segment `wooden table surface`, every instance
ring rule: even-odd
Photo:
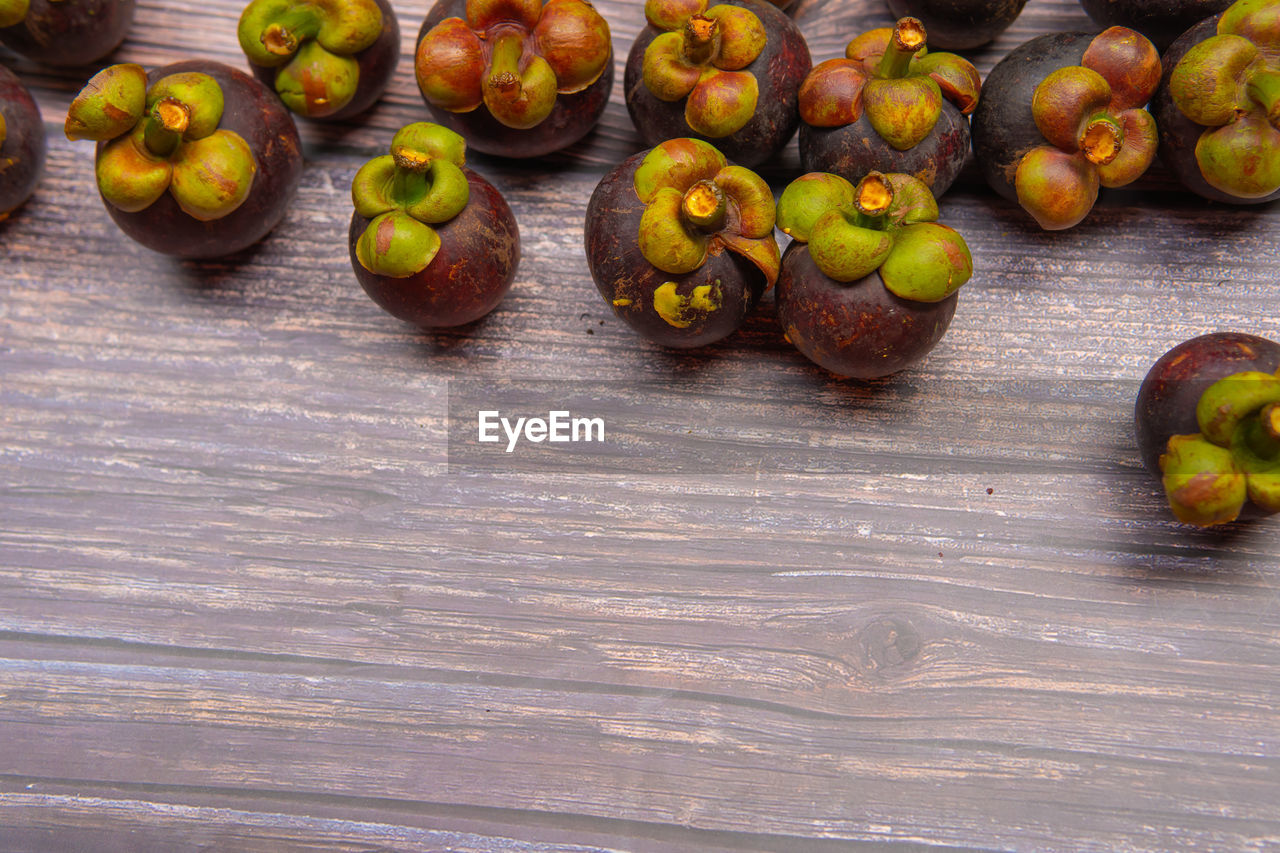
[[[37,94],[51,135],[48,169],[35,198],[0,230],[0,850],[845,850],[858,844],[1036,850],[1276,850],[1280,836],[1280,522],[1202,533],[1172,524],[1132,445],[1131,401],[1148,366],[1178,340],[1227,328],[1279,338],[1280,209],[1214,207],[1182,193],[1160,172],[1107,198],[1081,228],[1045,235],[968,174],[941,207],[969,239],[977,268],[948,335],[923,365],[882,383],[839,382],[810,365],[783,340],[768,299],[738,335],[703,352],[675,353],[646,344],[613,318],[591,284],[580,243],[585,203],[604,170],[640,148],[616,86],[603,126],[586,141],[540,163],[469,160],[505,192],[518,216],[525,253],[512,294],[488,319],[464,330],[424,335],[379,312],[353,280],[346,245],[350,177],[402,124],[425,117],[408,58],[426,2],[398,2],[405,52],[389,96],[358,125],[303,128],[308,168],[291,214],[258,249],[212,263],[175,262],[132,245],[111,225],[92,185],[91,145],[62,139],[62,113],[87,73],[50,70],[4,55]],[[480,405],[508,400],[534,380],[632,431],[606,455],[470,456],[463,444]],[[153,65],[203,53],[238,65],[236,2],[144,2],[118,59]],[[818,61],[838,54],[852,33],[890,21],[879,3],[803,0],[795,13]],[[1068,0],[1032,0],[1016,27],[974,59],[984,73],[1008,50],[1041,31],[1090,28]],[[600,0],[614,33],[618,68],[643,19],[639,0]],[[794,146],[768,174],[779,189],[798,167]]]

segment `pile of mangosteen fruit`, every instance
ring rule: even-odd
[[[1099,31],[1043,34],[1007,54],[984,80],[961,52],[987,43],[1011,25],[1026,0],[887,0],[895,24],[852,35],[842,56],[813,58],[784,0],[645,0],[642,28],[625,58],[622,97],[645,148],[607,173],[589,200],[584,231],[586,265],[608,307],[635,332],[664,347],[705,347],[734,333],[771,289],[781,332],[808,359],[839,377],[877,378],[921,360],[943,337],[976,265],[963,236],[947,225],[939,203],[971,155],[985,181],[1044,231],[1070,229],[1087,218],[1103,188],[1126,186],[1142,176],[1157,158],[1190,190],[1216,202],[1251,205],[1280,199],[1280,0],[1080,0]],[[467,148],[502,158],[537,158],[575,144],[598,124],[614,87],[614,54],[609,24],[588,0],[438,0],[420,26],[412,59],[417,85],[433,121],[407,125],[353,177],[349,250],[355,277],[378,306],[423,329],[468,324],[496,308],[515,278],[521,250],[518,225],[500,191],[466,165]],[[152,250],[182,257],[212,257],[242,250],[265,237],[285,215],[302,177],[302,156],[295,120],[348,121],[371,109],[388,87],[399,59],[399,24],[390,0],[250,0],[236,26],[248,72],[203,59],[148,70],[130,63],[107,66],[91,76],[66,113],[65,135],[95,141],[95,180],[108,214],[127,235]],[[1280,511],[1280,343],[1223,332],[1178,346],[1153,366],[1137,403],[1137,430],[1145,464],[1161,479],[1177,519],[1204,526]],[[0,0],[0,43],[39,64],[87,67],[114,50],[131,26],[134,0]],[[0,219],[31,196],[43,168],[46,142],[39,111],[17,76],[0,66]],[[757,171],[796,137],[803,172],[776,195]]]

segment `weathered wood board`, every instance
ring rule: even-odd
[[[48,171],[34,199],[0,230],[0,850],[847,850],[854,841],[999,849],[1266,850],[1280,842],[1280,523],[1206,534],[1171,524],[1132,447],[1131,400],[1147,367],[1173,343],[1207,331],[1236,328],[1280,339],[1280,208],[1224,208],[1185,196],[1160,172],[1105,200],[1080,229],[1045,235],[968,174],[943,203],[944,216],[966,234],[978,267],[946,339],[922,366],[877,384],[839,382],[812,367],[782,339],[768,299],[740,334],[703,352],[677,354],[645,344],[611,316],[586,271],[580,236],[587,197],[605,170],[640,147],[616,88],[603,126],[585,141],[542,162],[469,161],[507,194],[521,226],[525,254],[512,294],[491,317],[465,330],[422,334],[383,315],[356,286],[345,247],[350,176],[405,123],[425,117],[408,59],[425,2],[398,2],[405,52],[390,94],[361,124],[303,129],[308,169],[293,212],[260,247],[220,262],[174,262],[124,241],[92,189],[91,145],[61,140],[61,114],[86,75],[4,57],[37,92],[51,135]],[[534,379],[590,396],[597,416],[634,420],[617,456],[501,460],[448,453],[468,405]],[[119,58],[152,65],[200,54],[239,64],[233,2],[143,4]],[[855,31],[890,21],[879,3],[802,0],[795,14],[818,60],[836,55]],[[974,58],[984,73],[1009,49],[1039,32],[1090,26],[1074,2],[1032,0],[1014,29]],[[614,31],[618,68],[643,19],[639,1],[600,0]],[[798,168],[794,147],[767,174],[780,187]]]

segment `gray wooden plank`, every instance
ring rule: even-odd
[[[388,98],[357,126],[303,129],[309,167],[294,211],[263,245],[223,262],[175,263],[122,241],[92,192],[89,150],[55,134],[82,73],[15,65],[35,89],[52,133],[48,173],[35,198],[0,231],[0,775],[0,849],[167,849],[204,844],[241,849],[468,849],[824,849],[854,842],[1012,849],[1265,849],[1279,843],[1277,522],[1225,535],[1186,531],[1167,521],[1129,437],[1129,398],[1150,362],[1177,340],[1223,327],[1276,336],[1277,208],[1232,209],[1188,199],[1158,171],[1133,190],[1109,195],[1086,224],[1066,234],[1042,235],[966,173],[942,210],[966,235],[979,265],[947,337],[926,363],[898,378],[868,385],[838,382],[811,367],[782,340],[768,301],[737,336],[704,352],[675,354],[645,344],[609,316],[582,263],[581,224],[587,198],[603,170],[640,147],[617,91],[600,130],[568,151],[529,165],[472,157],[514,205],[526,256],[509,299],[488,319],[466,330],[421,334],[382,315],[355,286],[345,248],[349,178],[404,123],[424,117],[406,58],[425,2],[399,4],[407,54]],[[606,412],[648,405],[663,428],[684,423],[697,451],[688,472],[532,467],[448,466],[448,384],[530,379],[594,384]],[[119,58],[153,64],[187,57],[192,32],[206,54],[238,64],[232,3],[144,5]],[[796,14],[818,59],[836,55],[854,31],[889,21],[879,5],[802,0]],[[985,71],[1008,49],[1042,30],[1089,27],[1075,2],[1032,0],[1022,20],[975,61]],[[603,0],[620,62],[639,25],[640,3]],[[793,146],[767,174],[779,190],[797,164]]]

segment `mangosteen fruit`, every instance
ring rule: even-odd
[[[186,258],[205,258],[231,254],[259,241],[283,218],[301,180],[302,160],[298,135],[290,114],[271,90],[249,75],[214,61],[194,60],[164,66],[149,73],[134,63],[110,66],[94,76],[70,105],[64,131],[69,139],[96,139],[95,179],[109,215],[128,236],[154,251]]]
[[[13,51],[41,64],[53,66],[78,66],[93,63],[114,50],[125,38],[134,16],[135,0],[0,0],[0,42]]]
[[[463,135],[470,147],[488,154],[514,158],[537,157],[568,146],[585,136],[598,122],[606,106],[613,79],[611,35],[605,19],[585,0],[439,0],[425,19],[419,34],[414,64],[418,85],[435,121]]]
[[[1280,343],[1250,334],[1221,332],[1198,337],[1175,346],[1155,363],[1142,383],[1134,410],[1137,441],[1144,465],[1162,484],[1175,518],[1185,523],[1204,527],[1280,513]]]
[[[964,50],[976,48],[993,40],[1010,26],[1022,11],[1026,0],[888,0],[887,4],[891,13],[897,18],[912,17],[919,19],[928,31],[930,43],[948,50]]]
[[[988,183],[1005,198],[1016,201],[1046,230],[1069,229],[1083,220],[1095,204],[1100,187],[1121,187],[1141,177],[1154,158],[1157,144],[1156,122],[1145,108],[1156,88],[1161,71],[1159,54],[1149,40],[1132,30],[1113,26],[1100,34],[1062,33],[1040,36],[1017,48],[995,66],[984,82],[981,99],[972,119],[973,146],[978,164]]]
[[[645,143],[652,146],[673,138],[690,137],[712,142],[727,158],[748,168],[761,164],[784,146],[798,128],[798,89],[812,67],[808,47],[796,24],[776,7],[760,0],[647,0],[644,7],[647,23],[631,47],[624,75],[625,99],[631,118]]]
[[[1092,20],[1101,27],[1123,26],[1142,33],[1162,52],[1189,27],[1224,10],[1232,0],[1080,0],[1081,5]]]
[[[275,91],[291,112],[307,118],[343,120],[369,109],[387,88],[399,58],[399,25],[388,0],[253,0],[243,9],[238,26],[238,39],[256,77]]]
[[[739,328],[764,292],[776,282],[781,254],[773,234],[776,207],[768,184],[751,170],[732,164],[711,144],[691,137],[664,142],[625,161],[601,180],[588,203],[585,230],[586,256],[596,287],[617,316],[646,338],[664,346],[684,348],[706,345],[722,339]]]
[[[349,245],[353,271],[367,294],[389,314],[423,328],[460,326],[483,317],[497,306],[511,286],[519,262],[520,246],[517,224],[509,206],[495,187],[465,166],[465,141],[460,135],[438,124],[419,122],[404,127],[393,137],[389,154],[371,160],[359,169],[352,182],[353,213],[349,230]]]
[[[46,140],[43,122],[38,108],[30,94],[17,77],[5,67],[0,66],[0,220],[4,219],[31,196],[42,173],[46,152]]]
[[[783,256],[776,294],[778,320],[789,341],[813,362],[839,376],[870,379],[894,373],[922,359],[943,337],[955,312],[958,289],[970,279],[973,269],[972,256],[961,234],[937,221],[938,207],[926,184],[911,175],[870,173],[855,186],[841,176],[825,173],[809,173],[788,185],[778,202],[777,225],[794,239]]]
[[[917,18],[900,19],[895,27],[872,30],[853,39],[846,48],[846,58],[826,60],[815,67],[802,84],[799,96],[800,126],[799,143],[802,166],[806,171],[835,173],[855,183],[871,171],[911,174],[924,182],[937,197],[947,190],[962,168],[970,146],[969,115],[978,105],[981,82],[976,68],[966,60],[950,52],[926,53],[926,30]]]
[[[1161,159],[1187,188],[1209,199],[1236,204],[1262,203],[1280,198],[1280,0],[1240,0],[1220,15],[1198,23],[1172,45],[1164,57],[1164,75],[1152,106],[1159,129]]]

